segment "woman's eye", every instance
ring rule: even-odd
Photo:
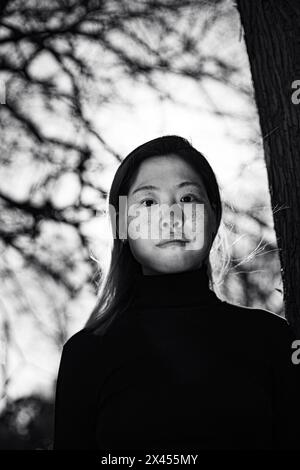
[[[148,198],[143,200],[142,199],[141,204],[144,204],[146,201],[146,203],[150,201],[154,201],[154,199],[150,198]],[[151,206],[146,204],[146,207],[150,207]]]
[[[184,202],[193,202],[195,201],[200,202],[200,197],[197,196],[193,194],[188,194],[184,196],[183,195],[181,199],[185,198],[189,198],[191,200],[181,201]],[[141,204],[147,206],[145,207],[149,207],[151,206],[151,202],[154,202],[155,204],[155,200],[152,198],[146,198],[141,201]]]
[[[187,202],[200,201],[200,198],[192,194],[188,194],[184,196],[183,195],[181,199],[184,198],[192,198],[192,201],[184,201],[182,202]]]

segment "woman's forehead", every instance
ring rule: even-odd
[[[138,170],[131,187],[131,191],[134,191],[138,185],[156,183],[166,184],[168,182],[176,180],[179,183],[188,180],[195,181],[202,186],[204,186],[200,174],[187,162],[177,155],[163,155],[159,156],[150,157],[141,163]]]

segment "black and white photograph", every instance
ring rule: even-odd
[[[55,463],[82,455],[93,455],[95,466],[113,464],[136,468],[143,464],[203,465],[203,457],[226,451],[300,451],[300,0],[1,0],[0,5],[0,435],[0,457],[38,455]]]

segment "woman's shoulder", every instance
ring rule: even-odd
[[[237,324],[251,330],[252,328],[256,331],[258,330],[268,335],[278,335],[282,338],[284,336],[291,338],[293,335],[293,329],[285,317],[267,309],[254,307],[250,307],[232,303],[226,300],[222,302],[223,307],[227,314],[226,317],[227,319],[231,318]]]
[[[101,372],[105,367],[105,361],[103,360],[102,345],[102,338],[83,328],[75,333],[64,343],[62,351],[59,369],[59,376],[64,378],[64,383],[72,384],[76,381],[80,389],[84,389],[87,384],[96,385],[101,377]],[[98,374],[94,374],[96,370]]]
[[[92,352],[96,350],[100,347],[102,340],[101,336],[97,335],[93,332],[85,328],[83,328],[72,335],[69,338],[63,345],[63,351],[66,353],[70,353],[83,355],[86,352]]]
[[[234,342],[242,347],[251,348],[252,353],[258,352],[260,358],[267,357],[279,368],[281,363],[285,366],[291,364],[291,358],[295,347],[296,333],[286,318],[267,309],[250,307],[244,306],[223,301],[224,322],[220,329],[227,332],[227,334]]]

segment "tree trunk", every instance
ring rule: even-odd
[[[300,0],[237,0],[237,7],[241,18],[251,70],[255,96],[261,127],[274,221],[274,225],[282,268],[283,292],[286,317],[300,339],[300,130],[300,89],[300,54]]]

